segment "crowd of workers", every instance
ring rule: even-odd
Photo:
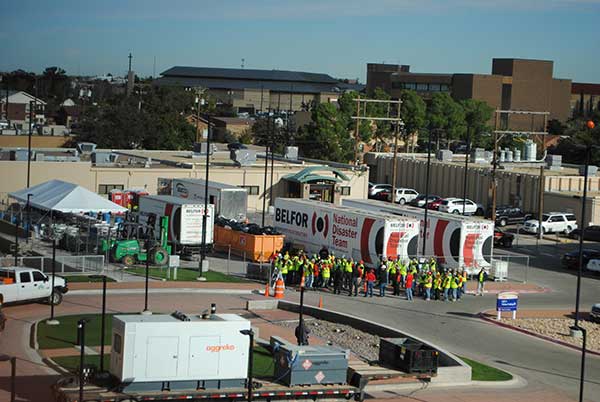
[[[367,268],[362,260],[356,262],[353,258],[337,257],[322,250],[319,254],[308,255],[302,252],[292,256],[287,252],[276,254],[272,260],[276,275],[280,274],[287,286],[299,285],[303,278],[305,289],[331,289],[335,295],[346,291],[349,296],[358,296],[360,292],[365,297],[373,297],[374,289],[378,287],[379,297],[384,297],[391,284],[392,295],[400,297],[402,289],[408,301],[412,301],[414,297],[421,297],[426,300],[458,301],[466,292],[468,276],[466,271],[448,270],[440,269],[435,258],[428,259],[382,258],[375,268]],[[487,274],[483,268],[476,275],[477,284],[477,295],[483,295]]]

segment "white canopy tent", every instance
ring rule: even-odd
[[[9,193],[10,197],[18,201],[27,202],[28,195],[31,194],[30,203],[32,207],[44,210],[61,212],[66,213],[85,213],[89,212],[100,213],[110,212],[115,213],[122,213],[127,211],[127,208],[122,207],[78,185],[58,180],[50,180],[50,181],[28,188],[23,189],[15,192]]]

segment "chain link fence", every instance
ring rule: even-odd
[[[84,255],[80,256],[56,256],[55,273],[72,275],[81,274],[95,274],[104,271],[105,267],[105,257],[102,255]],[[45,273],[52,273],[52,258],[40,256],[24,256],[17,258],[17,266],[38,269]],[[0,259],[0,266],[15,266],[15,261],[14,257],[4,257]]]

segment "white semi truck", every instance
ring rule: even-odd
[[[140,221],[143,223],[154,223],[156,231],[160,231],[160,216],[166,216],[169,218],[168,241],[175,247],[173,248],[185,255],[190,255],[197,254],[202,243],[202,235],[204,212],[204,204],[196,200],[190,200],[179,197],[169,196],[164,195],[152,196],[149,195],[140,197],[139,202],[139,209]],[[214,206],[209,203],[207,216],[205,244],[209,247],[213,244],[214,220]]]
[[[424,209],[402,205],[391,204],[383,201],[359,199],[344,199],[341,203],[345,206],[375,212],[392,214],[398,216],[408,217],[420,220],[419,246],[418,251],[422,252],[423,242],[425,242],[425,256],[435,256],[441,266],[451,269],[465,269],[470,274],[474,274],[482,268],[491,268],[491,258],[493,251],[493,243],[494,225],[492,221],[481,218],[464,216],[428,210],[427,227],[429,228],[425,232]]]
[[[417,254],[419,223],[417,219],[378,212],[366,211],[348,207],[339,206],[329,203],[302,199],[278,198],[275,202],[275,215],[274,226],[286,235],[286,241],[302,246],[307,252],[316,253],[324,247],[337,256],[351,257],[355,260],[363,260],[367,266],[375,266],[382,256],[389,258],[395,258],[399,257],[406,259]]]

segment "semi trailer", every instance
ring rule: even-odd
[[[451,214],[428,210],[427,228],[425,232],[424,209],[403,205],[398,205],[376,200],[354,199],[344,199],[341,203],[345,206],[380,213],[384,213],[420,220],[419,243],[418,249],[421,254],[425,241],[425,257],[435,256],[440,265],[447,268],[465,270],[470,274],[474,274],[482,268],[490,268],[493,250],[494,222],[481,218]]]
[[[204,204],[195,200],[190,200],[179,197],[160,195],[156,196],[142,196],[139,200],[139,218],[140,222],[149,224],[160,225],[160,217],[165,216],[169,218],[168,237],[168,241],[173,247],[173,252],[177,252],[185,255],[192,255],[199,254],[202,243],[203,237]],[[211,248],[213,243],[214,221],[214,206],[209,203],[207,215],[205,242],[207,249]]]
[[[275,202],[275,213],[274,226],[286,236],[286,241],[300,246],[310,253],[316,253],[325,248],[337,256],[362,260],[367,266],[374,267],[382,257],[407,259],[417,254],[419,223],[417,219],[380,212],[368,211],[311,200],[284,198],[277,198]]]

